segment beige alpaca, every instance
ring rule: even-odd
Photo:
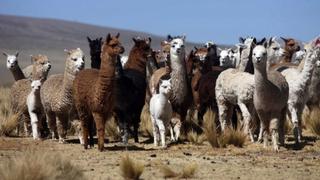
[[[18,113],[20,117],[19,116],[19,121],[24,123],[25,131],[27,134],[31,133],[29,129],[27,128],[29,124],[30,119],[26,102],[26,99],[31,90],[31,81],[28,79],[22,79],[17,81],[12,85],[11,90],[11,101],[13,112]],[[46,80],[49,71],[51,67],[51,66],[48,60],[47,56],[41,55],[37,55],[39,56],[32,56],[33,66],[33,75],[32,79],[39,79],[43,81]]]
[[[73,106],[72,93],[73,80],[74,80],[77,73],[84,68],[84,55],[81,49],[78,48],[70,51],[65,50],[68,54],[66,60],[66,65],[64,74],[58,74],[50,76],[47,81],[45,81],[41,88],[40,95],[48,123],[49,128],[52,134],[52,139],[59,139],[60,144],[65,142],[67,130],[69,115],[70,111]],[[58,128],[56,127],[58,122]]]
[[[264,147],[266,147],[268,142],[268,135],[270,129],[272,135],[273,149],[278,152],[279,149],[279,139],[282,146],[284,143],[284,132],[283,126],[285,119],[287,104],[289,93],[289,88],[288,84],[283,76],[278,72],[271,70],[267,72],[267,49],[263,46],[259,45],[254,48],[253,53],[254,75],[255,84],[254,97],[254,106],[260,119],[261,123],[261,127],[264,139]]]

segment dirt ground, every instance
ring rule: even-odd
[[[100,153],[97,149],[97,145],[92,149],[85,150],[78,142],[75,136],[68,139],[68,144],[60,144],[51,140],[39,141],[35,141],[30,138],[16,138],[0,137],[0,163],[7,157],[19,155],[29,149],[34,149],[42,151],[51,151],[58,152],[70,159],[72,163],[80,168],[88,179],[121,179],[119,164],[121,157],[128,153],[129,157],[144,164],[145,167],[141,179],[164,179],[162,174],[159,168],[164,164],[168,166],[173,170],[179,172],[186,165],[192,163],[196,163],[198,167],[195,174],[194,179],[319,179],[320,175],[320,141],[314,137],[308,136],[303,144],[299,147],[292,145],[293,141],[286,142],[286,147],[281,149],[279,153],[274,153],[271,149],[263,149],[262,144],[255,144],[247,142],[243,148],[230,147],[219,149],[214,149],[206,142],[202,145],[193,145],[189,143],[183,143],[171,145],[166,150],[155,148],[150,139],[141,138],[142,143],[138,144],[131,142],[127,150],[119,143],[115,142],[105,143],[106,151]],[[286,139],[294,140],[290,137]]]

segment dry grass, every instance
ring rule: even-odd
[[[115,118],[112,117],[112,118],[107,121],[106,124],[105,128],[107,137],[110,138],[111,138],[115,141],[119,141],[121,138],[120,132],[119,132],[117,123],[116,122]]]
[[[0,179],[7,180],[37,180],[52,179],[52,180],[59,179],[64,180],[71,179],[85,179],[81,170],[74,166],[69,161],[58,154],[36,151],[28,150],[19,156],[6,159],[5,162],[2,162],[0,168]]]
[[[130,159],[128,154],[127,154],[123,157],[122,158],[120,164],[121,175],[124,179],[137,180],[138,180],[141,175],[142,174],[144,169],[144,165],[140,163],[136,162],[134,162],[131,158]]]
[[[8,136],[13,135],[13,132],[16,128],[18,124],[18,115],[13,113],[11,108],[10,99],[10,88],[6,88],[0,87],[0,136],[4,136],[2,135]]]
[[[228,145],[233,145],[237,147],[243,147],[247,137],[245,133],[244,134],[241,130],[229,129],[225,130],[225,132],[221,134],[218,134],[216,130],[215,120],[216,116],[215,113],[210,110],[209,109],[204,116],[204,131],[208,141],[213,148],[223,148],[227,146]]]
[[[309,118],[305,119],[305,123],[307,128],[310,129],[313,134],[317,136],[320,136],[320,109],[318,109],[320,108],[316,109],[311,112],[310,113]]]
[[[196,132],[192,130],[188,132],[187,136],[187,140],[193,144],[198,145],[202,145],[206,139],[206,136],[203,134],[199,134]]]
[[[169,167],[165,165],[164,165],[160,167],[160,171],[162,172],[164,178],[173,178],[184,179],[193,178],[195,175],[196,171],[198,167],[197,164],[193,163],[185,165],[181,172],[178,173],[172,170],[173,169]]]
[[[153,129],[149,111],[149,107],[146,103],[145,106],[143,108],[140,118],[141,118],[140,127],[139,131],[142,136],[152,138],[153,136]]]

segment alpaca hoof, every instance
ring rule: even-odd
[[[162,144],[161,149],[167,149],[167,145],[163,145]]]
[[[104,150],[104,147],[100,147],[99,150],[101,152],[105,151]]]
[[[280,149],[278,145],[276,146],[274,146],[273,149],[275,152],[279,152]]]

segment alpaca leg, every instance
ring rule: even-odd
[[[133,124],[134,122],[133,127],[134,129],[133,134],[135,143],[139,143],[138,131],[139,127],[140,119],[140,114],[138,117],[134,118],[134,120]]]
[[[30,110],[29,109],[29,113],[31,121],[32,133],[34,141],[35,140],[39,140],[40,138],[38,130],[39,129],[38,124],[39,123],[37,114],[34,111]]]
[[[262,121],[260,121],[260,130],[259,131],[258,142],[261,143],[263,142],[263,137],[264,123],[263,125]]]
[[[170,128],[170,137],[172,138],[170,138],[173,143],[175,141],[173,129],[173,125],[170,123],[169,127],[170,125],[169,130]]]
[[[203,124],[203,117],[206,111],[206,106],[203,104],[202,103],[198,109],[198,112],[197,117],[198,115],[198,120],[199,126],[202,126]]]
[[[32,133],[31,123],[29,114],[28,112],[24,112],[22,115],[23,120],[24,124],[24,131],[26,137],[27,135],[27,137],[31,135]]]
[[[298,128],[299,126],[298,131],[298,141],[301,142],[303,137],[302,132],[302,117],[304,106],[302,105],[301,104],[298,108],[297,112],[298,120]]]
[[[228,107],[226,103],[222,102],[218,102],[218,107],[219,119],[221,127],[222,133],[225,129],[227,124],[227,113],[229,108]]]
[[[243,116],[244,122],[244,132],[249,135],[251,142],[254,142],[254,139],[253,134],[250,129],[250,126],[252,118],[250,113],[247,107],[244,103],[239,103],[239,106]]]
[[[57,125],[59,137],[59,143],[65,143],[66,135],[67,135],[68,123],[68,114],[59,113],[58,115],[57,113]]]
[[[154,142],[154,146],[158,146],[158,141],[157,138],[158,140],[157,135],[158,137],[157,128],[158,128],[155,120],[151,115],[151,118],[153,126],[153,134]]]
[[[299,138],[300,134],[299,136],[299,124],[298,117],[297,108],[290,104],[288,104],[288,110],[290,111],[291,119],[293,126],[293,131],[296,143],[300,143]]]
[[[275,118],[271,120],[270,123],[270,129],[272,137],[272,140],[273,148],[275,151],[279,151],[279,124],[280,126],[279,122],[279,118]]]
[[[181,123],[181,122],[178,118],[178,121],[175,125],[173,129],[175,134],[175,140],[178,141],[180,135]]]
[[[286,111],[287,108],[284,108],[281,113],[280,115],[279,122],[278,132],[279,134],[279,142],[281,146],[284,146],[285,144],[285,131],[284,127],[286,120],[286,113],[287,109]]]
[[[157,121],[156,119],[157,123],[159,129],[161,142],[162,148],[165,148],[166,147],[165,140],[165,127],[163,121],[158,119]]]
[[[105,129],[105,123],[103,115],[99,113],[93,113],[93,115],[95,122],[97,130],[98,140],[98,149],[101,151],[105,150],[104,149],[104,145]]]
[[[58,139],[58,135],[56,123],[56,116],[52,111],[48,111],[47,113],[46,111],[46,115],[48,123],[49,128],[51,132],[52,138],[53,140],[57,140]]]

